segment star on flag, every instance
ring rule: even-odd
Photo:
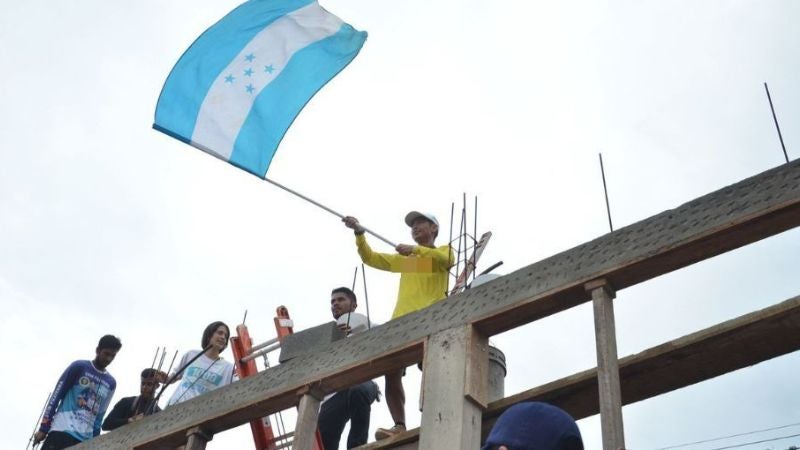
[[[249,78],[249,83],[243,87],[248,94],[254,94],[258,86],[263,86],[268,84],[269,80],[277,69],[274,64],[267,64],[263,66],[263,72],[258,72],[251,67],[248,63],[252,63],[257,58],[256,54],[251,52],[244,56],[244,61],[241,63],[229,68],[235,72],[239,66],[240,73],[244,76]],[[232,86],[235,84],[236,78],[231,72],[227,75],[223,77],[224,83]]]

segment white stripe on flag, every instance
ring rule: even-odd
[[[200,108],[192,136],[192,143],[200,148],[209,150],[226,160],[230,158],[236,138],[260,91],[275,79],[296,52],[339,31],[343,23],[340,19],[324,10],[316,1],[275,21],[256,35],[214,81]]]

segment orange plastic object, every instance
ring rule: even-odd
[[[276,316],[274,319],[276,329],[279,340],[283,340],[287,336],[293,334],[293,323],[289,315],[288,309],[282,305],[276,309]]]

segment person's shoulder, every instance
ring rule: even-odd
[[[116,402],[116,405],[125,405],[130,403],[131,405],[137,398],[137,396],[131,396],[129,397],[124,397],[120,399],[120,400]]]
[[[195,357],[196,356],[200,353],[201,353],[201,350],[189,350],[183,355],[182,359],[187,360],[188,360]]]
[[[93,364],[88,360],[78,360],[74,361],[69,365],[67,369],[70,370],[85,370],[91,368],[93,368]]]
[[[76,360],[69,364],[64,370],[62,377],[66,377],[65,380],[69,380],[87,371],[92,367],[91,362],[84,360]]]

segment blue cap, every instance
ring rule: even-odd
[[[564,411],[554,406],[539,402],[527,402],[513,405],[498,418],[481,450],[488,450],[495,446],[504,445],[514,450],[584,450],[580,432],[574,419]]]

